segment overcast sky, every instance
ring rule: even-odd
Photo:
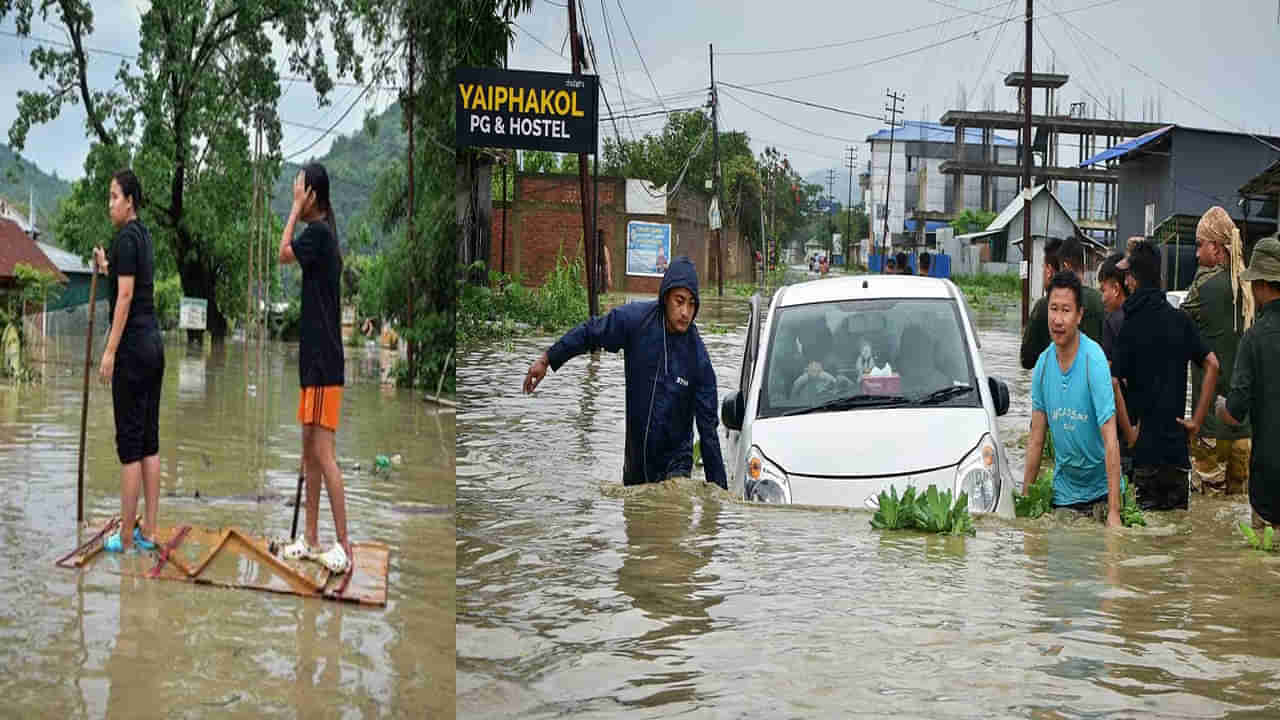
[[[968,91],[968,109],[980,109],[992,85],[997,109],[1012,109],[1013,92],[1002,85],[1003,74],[1021,67],[1023,48],[1023,0],[899,0],[895,2],[689,2],[621,0],[636,40],[634,44],[616,0],[602,0],[602,4],[586,3],[586,26],[594,40],[605,90],[616,113],[624,111],[617,87],[620,74],[629,113],[659,110],[658,95],[669,109],[703,104],[708,83],[708,42],[717,46],[717,79],[758,89],[877,116],[883,114],[887,87],[906,94],[905,118],[935,121],[956,103],[961,84]],[[1036,70],[1053,68],[1072,77],[1060,97],[1062,113],[1072,101],[1111,100],[1116,117],[1123,92],[1126,119],[1142,119],[1144,102],[1160,98],[1161,120],[1200,127],[1280,131],[1280,0],[1222,0],[1215,2],[1152,0],[1039,0],[1036,5],[1038,31],[1034,36]],[[767,142],[783,148],[803,175],[840,167],[848,145],[861,145],[860,162],[868,159],[864,138],[878,127],[877,121],[831,113],[722,87],[722,125],[749,133],[758,153]],[[510,61],[511,68],[568,71],[568,59],[537,44],[535,37],[560,51],[567,29],[567,11],[559,0],[536,0],[532,11],[520,17]],[[32,129],[23,155],[65,178],[79,177],[87,149],[82,108],[66,106],[58,120]],[[92,47],[136,54],[141,0],[105,0],[94,3],[96,31],[87,43]],[[16,114],[16,90],[43,87],[26,61],[32,44],[0,34],[0,129],[5,137]],[[318,110],[311,88],[295,82],[284,95],[280,112],[283,119],[327,128],[356,95],[338,87],[333,108]],[[89,77],[93,88],[112,85],[119,58],[94,53]],[[361,103],[337,129],[348,134],[358,128],[366,107],[383,108],[393,99],[384,92]],[[304,147],[321,133],[287,125],[283,132],[285,153]],[[627,136],[661,128],[661,116],[619,122],[619,130]],[[889,37],[804,52],[734,55],[729,53],[783,50],[852,41],[892,33]],[[64,39],[59,28],[39,24],[33,35]],[[935,44],[932,48],[882,62],[871,61]],[[333,138],[328,136],[307,154],[324,154]],[[0,23],[0,32],[14,30],[12,17]],[[1183,99],[1151,78],[1157,79],[1191,99]],[[988,29],[1008,16],[1016,21]],[[609,39],[601,7],[608,12]]]
[[[54,122],[32,127],[22,154],[47,172],[56,171],[61,178],[70,179],[83,175],[83,165],[89,145],[85,129],[85,114],[81,105],[64,106],[60,115]],[[15,23],[11,16],[0,22],[0,74],[5,80],[0,86],[0,142],[8,143],[8,131],[17,115],[17,91],[38,90],[45,87],[30,66],[28,58],[36,41],[14,39]],[[93,0],[95,33],[86,40],[87,47],[131,55],[137,54],[141,12],[147,4],[142,0]],[[359,88],[337,87],[329,94],[333,104],[319,110],[315,93],[307,83],[284,81],[279,112],[282,120],[327,128],[337,120],[360,93]],[[395,99],[390,91],[370,91],[333,132],[296,160],[325,154],[337,134],[350,134],[359,130],[366,110],[372,108],[376,113],[384,109]],[[115,84],[115,75],[122,58],[93,51],[90,55],[89,85],[91,89],[109,88]],[[282,147],[286,155],[304,148],[324,133],[285,124]],[[64,42],[68,38],[61,27],[37,22],[30,35]],[[283,49],[276,51],[277,64],[287,76]],[[329,55],[330,73],[336,72],[334,59]]]
[[[621,0],[639,48],[628,33],[617,0],[602,0],[614,42],[608,40],[601,4],[586,3],[587,25],[595,43],[604,89],[616,113],[622,111],[610,46],[616,56],[629,112],[657,110],[655,88],[669,108],[702,104],[709,84],[708,43],[716,45],[716,79],[761,90],[877,116],[884,114],[886,88],[905,93],[905,119],[935,121],[955,106],[961,84],[968,91],[968,110],[982,109],[988,86],[994,86],[995,109],[1014,110],[1015,92],[1002,86],[1005,73],[1021,69],[1024,52],[1024,0],[929,0],[801,2],[689,2]],[[1126,119],[1143,120],[1143,102],[1160,100],[1160,120],[1198,127],[1280,131],[1280,0],[1222,0],[1217,3],[1179,0],[1037,0],[1037,31],[1033,36],[1035,69],[1071,75],[1059,98],[1062,113],[1075,101],[1112,100],[1112,114],[1119,118],[1122,92]],[[748,132],[758,153],[767,142],[783,149],[803,175],[843,166],[846,146],[858,144],[861,164],[869,158],[864,139],[882,125],[875,121],[809,108],[721,86],[721,126]],[[560,0],[536,0],[532,12],[521,17],[509,67],[568,72],[569,62],[538,44],[533,36],[559,51],[567,31],[567,11]],[[879,39],[802,52],[730,55],[735,52],[784,50],[851,41],[920,27],[924,28]],[[662,116],[618,124],[623,136],[661,128]],[[865,63],[955,38],[961,38],[880,63]],[[1076,148],[1062,148],[1064,161],[1076,158]],[[1160,86],[1157,80],[1188,97],[1189,101]],[[1035,109],[1042,110],[1043,96],[1037,90]],[[1010,16],[1016,21],[984,30]]]

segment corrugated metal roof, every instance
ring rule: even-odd
[[[56,247],[47,243],[37,242],[39,248],[59,270],[65,273],[90,274],[92,269],[89,263],[81,260],[80,256]]]
[[[910,141],[954,144],[955,128],[935,123],[908,121],[893,131],[894,141]],[[982,144],[982,130],[977,128],[967,128],[964,132],[964,143],[978,145]],[[885,128],[867,137],[868,142],[890,139],[890,128]],[[999,146],[1017,146],[1015,140],[993,134],[993,144]]]
[[[1081,163],[1080,167],[1085,167],[1127,154],[1145,145],[1158,139],[1173,129],[1176,125],[1168,125],[1117,145],[1098,154]]]

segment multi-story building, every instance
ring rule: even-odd
[[[976,162],[984,160],[983,130],[970,128],[963,133],[964,146],[959,154],[955,150],[956,129],[939,124],[913,121],[893,129],[885,128],[867,137],[871,153],[860,177],[876,249],[885,247],[885,219],[887,214],[890,247],[900,247],[931,243],[936,229],[947,225],[950,218],[966,208],[1003,207],[1017,192],[1017,178],[995,178],[988,189],[995,195],[984,204],[981,192],[989,186],[976,181],[963,184],[963,198],[954,197],[954,184],[941,171],[942,163],[955,160],[957,155]],[[996,162],[1011,164],[1016,162],[1017,141],[992,134],[990,145]],[[890,148],[892,144],[892,169],[890,173]],[[924,233],[920,233],[920,223],[924,224]]]

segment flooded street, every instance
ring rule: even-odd
[[[1274,717],[1280,714],[1280,632],[1273,621],[1280,561],[1246,549],[1232,525],[1247,515],[1247,502],[1192,498],[1192,511],[1147,517],[1151,527],[1106,534],[1099,525],[979,518],[976,538],[957,538],[871,531],[868,513],[746,505],[696,479],[688,484],[622,488],[623,360],[619,354],[577,357],[544,381],[532,397],[519,393],[526,368],[555,338],[539,337],[470,352],[459,361],[459,429],[457,447],[457,711],[464,717],[886,717]],[[1022,466],[1021,438],[1029,423],[1028,372],[1018,367],[1018,316],[1010,310],[977,311],[986,372],[1007,380],[1012,398],[999,430],[1019,479]],[[727,325],[737,330],[703,336],[717,372],[720,398],[736,388],[745,333],[745,301],[705,298],[698,326]]]
[[[5,717],[313,717],[450,716],[454,710],[454,473],[455,417],[403,390],[379,387],[380,350],[349,347],[337,453],[346,488],[351,539],[381,541],[390,547],[387,606],[370,608],[265,592],[146,580],[118,574],[151,566],[151,554],[100,555],[85,573],[54,567],[55,560],[76,547],[76,492],[84,339],[60,340],[48,353],[50,378],[44,383],[0,387],[0,523],[6,559],[0,566],[0,691]],[[160,413],[161,525],[232,526],[267,536],[289,535],[301,453],[298,402],[298,344],[270,343],[261,359],[238,342],[188,350],[177,335],[166,335],[166,371]],[[120,468],[115,452],[110,390],[96,381],[98,348],[90,396],[85,474],[85,519],[101,519],[120,512]],[[320,507],[320,541],[333,543],[333,518],[325,494]],[[377,455],[399,455],[402,463],[375,473]]]

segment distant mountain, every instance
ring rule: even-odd
[[[16,153],[5,144],[0,144],[0,195],[8,200],[10,204],[22,208],[25,214],[34,190],[37,226],[47,232],[51,229],[51,220],[59,201],[71,192],[71,183],[54,175],[47,174],[33,164]]]
[[[372,120],[378,129],[373,136],[362,130],[350,136],[338,136],[326,155],[313,159],[324,165],[330,179],[331,197],[338,223],[339,238],[344,247],[349,241],[352,221],[366,214],[379,177],[386,168],[397,160],[403,162],[407,151],[407,136],[403,129],[400,109],[397,102]],[[303,164],[285,162],[273,188],[271,207],[278,217],[287,218],[292,199],[292,183]],[[375,230],[375,244],[380,249],[383,244]]]
[[[849,203],[849,172],[847,168],[837,168],[832,185],[832,195],[841,208]],[[823,189],[823,195],[826,196],[828,185],[828,174],[826,170],[820,170],[803,177],[805,182],[820,185]],[[862,202],[862,192],[858,184],[857,172],[854,171],[852,201],[855,206]]]

